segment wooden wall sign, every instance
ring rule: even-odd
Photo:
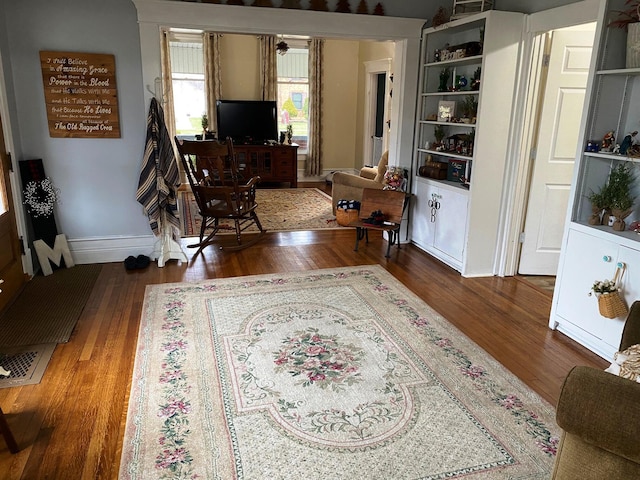
[[[50,137],[83,138],[120,138],[120,133],[114,55],[83,53],[40,51],[40,57]]]

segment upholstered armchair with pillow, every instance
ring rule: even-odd
[[[360,172],[360,175],[355,175],[343,172],[337,172],[333,175],[332,182],[332,195],[333,213],[336,214],[336,206],[339,200],[356,200],[360,202],[362,199],[362,193],[365,188],[383,189],[383,184],[384,176],[387,169],[388,159],[388,151],[385,151],[381,157],[377,167],[363,167]]]
[[[556,414],[557,423],[564,430],[557,454],[553,476],[556,480],[597,480],[608,479],[625,480],[640,479],[640,383],[623,375],[633,378],[633,369],[640,369],[640,358],[633,359],[635,345],[640,344],[640,301],[635,301],[631,308],[623,332],[620,348],[616,361],[608,370],[617,371],[619,375],[584,366],[574,367],[569,373],[562,388]],[[630,358],[620,369],[621,358]]]

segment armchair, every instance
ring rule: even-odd
[[[565,380],[557,406],[556,419],[559,426],[564,430],[558,451],[552,479],[567,480],[573,479],[590,480],[610,479],[627,480],[640,478],[640,384],[624,378],[591,367],[577,366],[572,369]],[[623,332],[619,351],[640,343],[640,301],[635,301],[631,308]]]
[[[332,184],[332,202],[333,212],[335,216],[338,201],[342,199],[361,201],[364,188],[382,189],[383,185],[384,175],[387,169],[388,159],[388,151],[385,151],[381,157],[377,167],[363,167],[360,172],[360,175],[355,175],[343,172],[337,172],[333,175]],[[375,171],[375,176],[371,173]]]

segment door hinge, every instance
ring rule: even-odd
[[[5,152],[6,158],[6,168],[11,172],[13,172],[14,171],[12,159],[11,154],[10,152]]]
[[[524,243],[525,239],[525,232],[521,232],[519,236],[519,243]]]
[[[26,251],[24,241],[24,237],[20,236],[19,239],[21,254],[21,255],[25,255],[26,253]]]
[[[550,63],[550,54],[544,54],[543,57],[542,62],[542,66],[544,67],[548,67]]]
[[[537,155],[537,147],[532,147],[530,151],[530,160],[535,160]]]

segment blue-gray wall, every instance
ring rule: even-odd
[[[70,239],[132,238],[149,236],[151,232],[135,196],[144,146],[147,108],[143,93],[140,46],[136,10],[131,0],[21,0],[0,2],[0,48],[8,96],[7,105],[11,127],[15,159],[43,158],[46,173],[61,191],[61,201],[57,208],[58,229]],[[121,135],[120,139],[76,139],[50,138],[48,130],[39,57],[39,50],[72,51],[114,54],[116,61],[116,73]],[[430,19],[443,2],[419,0],[384,0],[386,15]],[[528,13],[573,2],[569,0],[498,0],[496,7],[503,10],[516,10]],[[354,11],[358,2],[351,0]],[[335,1],[328,1],[332,10]],[[303,9],[309,3],[302,1]]]

